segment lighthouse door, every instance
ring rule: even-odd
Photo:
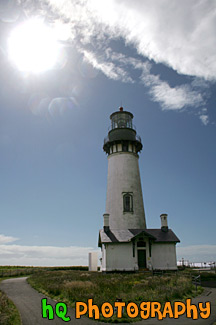
[[[146,268],[146,250],[144,249],[140,249],[136,252],[138,252],[138,264],[139,268]]]

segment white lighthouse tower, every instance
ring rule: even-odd
[[[176,256],[176,243],[180,241],[168,226],[167,219],[167,214],[161,214],[161,229],[147,229],[146,224],[138,160],[139,160],[139,154],[142,149],[141,139],[137,134],[133,122],[133,114],[120,107],[119,111],[112,113],[110,117],[111,123],[108,134],[104,141],[103,149],[108,156],[108,174],[107,183],[106,212],[104,215],[104,226],[99,235],[99,245],[102,251],[102,271],[136,271],[143,268],[158,269],[169,269],[173,270],[177,269]]]
[[[110,116],[111,122],[111,127],[107,137],[105,140],[103,149],[108,155],[108,171],[107,186],[106,209],[106,213],[109,214],[109,225],[110,229],[129,229],[146,228],[146,224],[143,201],[141,184],[138,160],[139,156],[138,155],[142,148],[141,138],[137,136],[135,128],[132,122],[133,118],[133,114],[129,112],[123,111],[122,106],[119,111],[115,112]]]

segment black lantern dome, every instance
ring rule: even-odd
[[[119,111],[114,112],[110,116],[111,121],[111,125],[109,129],[108,135],[104,140],[104,144],[103,148],[105,152],[109,155],[109,154],[114,153],[111,149],[114,145],[121,144],[122,151],[130,151],[129,149],[131,144],[133,149],[132,152],[137,153],[141,151],[143,146],[142,147],[141,138],[136,134],[136,130],[132,120],[133,120],[133,114],[129,112],[123,110],[123,107],[120,107]]]

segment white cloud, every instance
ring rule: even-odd
[[[70,22],[72,34],[78,33],[82,44],[91,43],[93,38],[100,40],[104,40],[108,37],[114,39],[121,37],[128,43],[134,46],[138,53],[157,62],[165,63],[176,71],[183,74],[201,77],[215,80],[216,76],[216,68],[215,51],[216,35],[215,31],[216,23],[216,5],[214,1],[208,0],[173,1],[167,0],[144,0],[140,1],[126,0],[122,1],[116,0],[81,0],[74,2],[67,0],[60,1],[54,0],[48,0],[54,12]]]
[[[19,239],[18,238],[10,236],[6,236],[2,234],[0,234],[0,245],[3,244],[10,243],[15,241]]]
[[[120,80],[124,82],[129,82],[133,83],[133,81],[131,77],[129,77],[127,71],[116,65],[114,63],[105,61],[103,58],[97,58],[94,53],[86,50],[83,50],[84,57],[88,62],[92,64],[93,67],[97,69],[102,71],[108,78],[116,80]]]
[[[88,266],[88,253],[95,250],[91,247],[78,247],[74,246],[66,247],[42,246],[33,246],[11,245],[0,245],[0,265],[17,265],[40,266],[64,266],[83,265]]]
[[[134,83],[132,82],[136,82],[129,76],[127,71],[129,66],[136,70],[140,70],[140,80],[145,86],[149,87],[149,92],[152,97],[153,101],[159,102],[163,109],[178,110],[188,106],[196,107],[202,105],[204,102],[203,98],[200,92],[192,89],[191,85],[183,85],[174,87],[170,87],[168,83],[160,79],[160,75],[155,75],[151,73],[151,64],[147,61],[142,61],[138,59],[132,57],[128,57],[121,53],[117,53],[108,48],[101,59],[103,63],[99,63],[95,55],[91,52],[87,51],[83,51],[86,60],[90,63],[97,69],[101,70],[106,76],[112,79],[120,79],[121,81]],[[110,59],[114,62],[109,62]]]
[[[188,260],[191,262],[211,262],[216,261],[216,245],[190,245],[192,246],[178,247],[177,245],[177,259],[180,260],[183,258],[186,260]]]
[[[200,118],[200,119],[205,126],[209,123],[209,119],[208,115],[204,114],[203,114],[199,116]]]
[[[174,87],[170,87],[168,83],[163,81],[160,81],[156,84],[151,86],[150,93],[152,96],[153,100],[159,102],[161,105],[163,109],[169,109],[173,110],[185,108],[183,107],[187,106],[199,106],[203,101],[201,94],[200,94],[196,91],[191,90],[189,86],[185,85]]]
[[[84,55],[84,59],[90,63],[96,69],[104,73],[108,78],[133,83],[137,81],[133,75],[134,70],[140,71],[139,81],[149,88],[149,92],[153,100],[159,103],[163,109],[180,110],[186,107],[198,107],[197,113],[204,124],[208,125],[208,116],[199,112],[205,102],[205,92],[209,85],[208,80],[216,81],[216,57],[215,53],[216,35],[215,31],[216,23],[216,3],[210,0],[171,1],[167,0],[103,0],[79,0],[75,1],[67,0],[48,0],[49,8],[54,14],[53,19],[55,23],[66,28],[66,32],[61,39],[70,39],[80,52]],[[190,83],[172,86],[164,79],[152,73],[150,60],[167,65],[178,73],[196,77]],[[135,57],[128,57],[121,53],[115,53],[111,47],[111,40],[123,40],[127,46],[133,47],[140,56],[140,60]],[[46,15],[48,9],[44,9]]]

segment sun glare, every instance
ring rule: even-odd
[[[28,72],[39,73],[50,69],[54,67],[57,62],[58,58],[60,54],[60,47],[54,34],[54,30],[44,24],[41,20],[37,19],[32,19],[25,22],[15,28],[12,32],[9,38],[8,43],[9,58],[18,69],[22,71]]]

